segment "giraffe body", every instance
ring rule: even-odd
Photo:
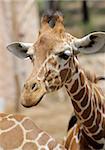
[[[0,114],[0,150],[52,150],[65,150],[65,149],[61,144],[57,143],[55,139],[50,136],[44,131],[37,127],[33,121],[28,117],[20,115],[7,114],[1,113]]]
[[[47,93],[56,91],[65,85],[65,87],[71,99],[74,109],[76,115],[78,119],[78,121],[75,125],[69,132],[65,143],[66,149],[71,150],[85,150],[83,149],[92,150],[96,149],[99,150],[105,150],[105,108],[104,101],[105,97],[103,95],[101,90],[97,86],[94,80],[90,78],[84,71],[81,67],[77,58],[78,53],[86,53],[84,54],[94,53],[101,50],[105,44],[105,32],[95,32],[88,35],[80,39],[74,37],[70,34],[66,33],[63,23],[63,17],[58,14],[53,14],[52,16],[46,15],[42,18],[41,27],[40,33],[36,42],[30,47],[25,46],[25,44],[19,43],[19,45],[16,43],[10,44],[8,47],[9,51],[13,52],[15,55],[20,56],[21,52],[25,53],[24,54],[24,58],[29,57],[31,58],[33,65],[33,69],[32,73],[24,85],[21,97],[21,102],[23,106],[27,107],[31,107],[36,105],[42,100],[43,96]],[[49,21],[51,18],[55,19],[55,25],[52,29],[49,25]],[[18,46],[18,51],[16,50]]]

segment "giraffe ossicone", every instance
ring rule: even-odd
[[[50,18],[55,18],[55,25],[52,29],[49,25],[49,16],[43,16],[42,20],[40,32],[38,39],[25,53],[29,55],[28,50],[33,51],[33,56],[31,52],[32,61],[34,65],[33,64],[33,69],[32,73],[24,85],[21,98],[22,100],[22,104],[27,107],[31,107],[37,105],[41,100],[46,93],[58,90],[64,85],[71,99],[74,109],[76,115],[78,119],[78,121],[68,134],[68,136],[65,145],[66,148],[71,150],[96,149],[100,149],[105,150],[105,108],[104,101],[105,97],[103,95],[100,91],[95,82],[94,83],[89,80],[81,67],[77,58],[78,53],[85,53],[89,54],[101,51],[105,44],[105,32],[97,32],[91,33],[83,38],[79,39],[66,32],[63,23],[63,18],[58,14],[54,14]],[[10,44],[8,47],[9,50],[14,51]],[[14,43],[15,51],[17,51],[17,44]],[[22,48],[19,48],[18,54],[22,52]]]

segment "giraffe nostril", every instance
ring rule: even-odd
[[[37,83],[33,83],[31,87],[32,90],[36,91],[38,88],[38,84]]]

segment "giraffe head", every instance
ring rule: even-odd
[[[74,59],[76,63],[77,61],[76,56],[79,52],[86,53],[93,53],[100,50],[104,45],[105,43],[105,34],[102,32],[98,32],[92,33],[80,39],[78,39],[74,37],[68,33],[65,32],[65,30],[63,22],[63,17],[58,13],[56,13],[52,15],[44,15],[41,21],[41,27],[37,41],[34,44],[17,42],[11,44],[7,47],[9,51],[10,51],[17,56],[21,58],[25,58],[29,57],[32,61],[33,65],[33,70],[31,74],[27,80],[26,81],[24,85],[21,97],[21,102],[24,106],[29,107],[33,106],[38,104],[45,94],[49,92],[55,91],[62,87],[65,83],[67,76],[72,77],[72,74],[75,72],[76,66],[79,63],[74,64]],[[50,27],[49,23],[53,18],[55,21],[55,23],[54,27]],[[66,69],[68,68],[68,64],[69,64],[70,70]]]

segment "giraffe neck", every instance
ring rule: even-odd
[[[83,134],[87,139],[90,143],[94,143],[95,146],[100,148],[103,147],[104,140],[105,134],[105,126],[104,128],[105,120],[105,107],[104,102],[103,100],[105,99],[99,90],[95,83],[93,83],[87,79],[83,70],[77,64],[76,68],[77,66],[76,70],[72,76],[72,79],[70,79],[66,80],[65,86],[68,93],[71,99],[74,109],[76,115],[80,124],[82,125],[82,132]],[[92,144],[91,144],[89,145],[94,145]]]

